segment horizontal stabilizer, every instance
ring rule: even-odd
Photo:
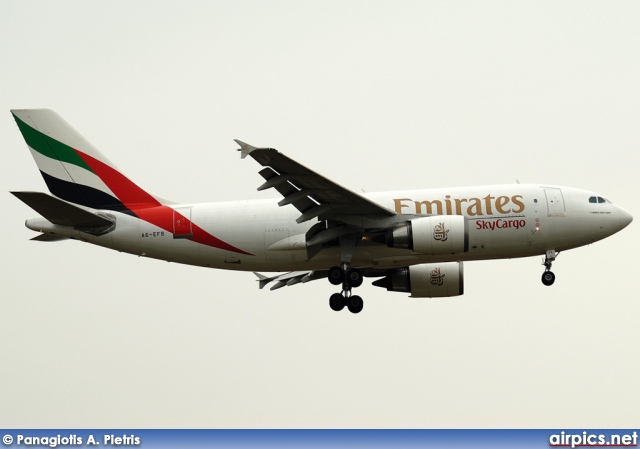
[[[54,224],[66,226],[71,226],[75,228],[107,228],[113,225],[113,220],[96,214],[44,193],[40,192],[10,192],[15,196],[33,209],[49,221]]]

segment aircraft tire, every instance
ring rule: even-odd
[[[336,293],[331,295],[329,302],[331,309],[335,311],[341,311],[345,306],[345,299],[343,295],[339,293]]]
[[[362,285],[363,281],[363,277],[361,273],[359,271],[355,270],[349,270],[346,274],[346,280],[350,287],[355,288],[356,288]]]
[[[546,286],[551,286],[555,281],[555,275],[553,272],[549,271],[545,271],[542,276],[542,283]]]
[[[335,266],[331,268],[330,269],[328,275],[329,282],[334,285],[338,285],[342,284],[344,277],[344,273],[342,269],[339,267]]]
[[[352,296],[348,299],[348,308],[351,313],[356,314],[361,312],[363,308],[363,301],[361,297],[356,295]]]

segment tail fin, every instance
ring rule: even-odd
[[[72,203],[96,209],[124,211],[157,206],[170,202],[149,194],[121,173],[116,166],[54,111],[47,109],[11,110],[22,134],[51,193],[57,197]]]

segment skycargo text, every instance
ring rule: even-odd
[[[522,219],[515,220],[500,219],[491,221],[487,220],[476,220],[476,229],[481,230],[485,230],[489,229],[491,230],[509,228],[513,228],[518,229],[526,227],[526,221]]]

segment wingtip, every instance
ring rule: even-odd
[[[237,139],[233,139],[240,147],[237,151],[241,151],[241,158],[243,159],[253,151],[257,148],[253,146],[241,141]]]
[[[257,272],[252,272],[258,277],[257,281],[259,282],[259,289],[263,289],[267,284],[271,282],[272,278],[270,278],[261,274]]]

